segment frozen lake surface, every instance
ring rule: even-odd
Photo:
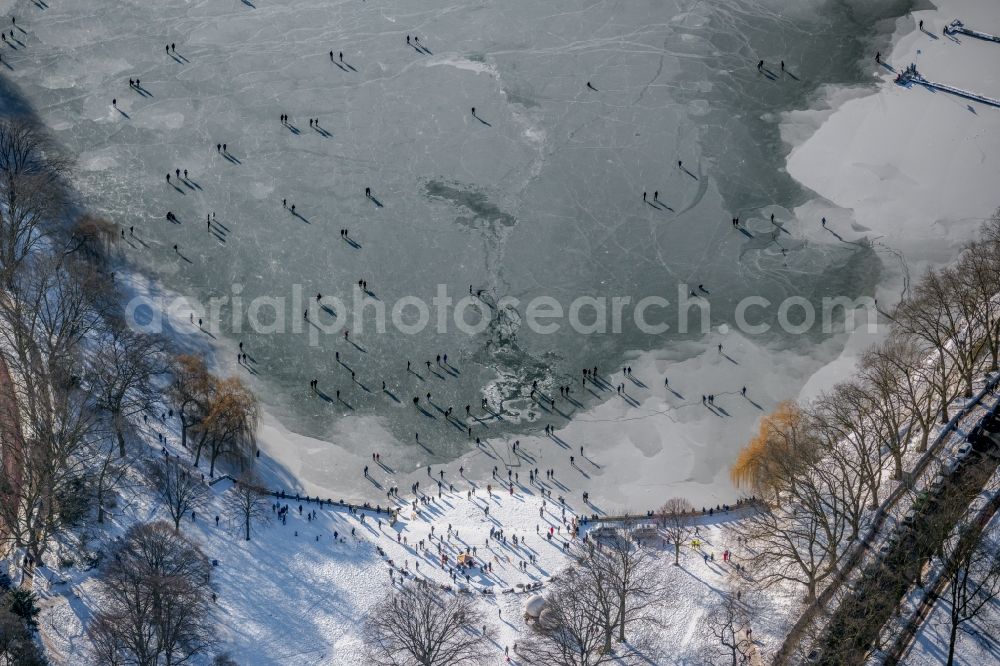
[[[221,362],[235,370],[236,341],[242,341],[253,358],[253,381],[270,415],[262,446],[309,492],[377,499],[383,493],[358,477],[372,449],[391,453],[401,474],[444,462],[486,475],[498,462],[563,468],[569,452],[538,432],[553,423],[565,448],[582,446],[605,462],[585,474],[591,494],[621,507],[680,492],[701,503],[732,499],[726,468],[762,411],[797,392],[812,371],[839,352],[838,342],[825,334],[725,336],[739,299],[871,295],[882,276],[883,260],[859,231],[847,237],[801,233],[819,223],[793,214],[811,198],[785,172],[778,113],[806,105],[818,85],[860,81],[861,40],[876,18],[891,16],[906,3],[795,2],[774,0],[581,2],[509,0],[481,3],[272,0],[51,2],[15,2],[23,46],[3,52],[11,77],[58,139],[78,160],[77,186],[89,205],[137,236],[123,247],[130,262],[167,289],[208,307],[210,298],[228,299],[206,325],[217,325]],[[668,332],[652,336],[636,329],[626,308],[623,331],[581,335],[566,325],[544,336],[523,326],[523,307],[496,312],[502,298],[552,297],[566,308],[578,297],[676,298],[701,284],[711,305],[712,331]],[[480,289],[493,321],[483,332],[435,331],[435,314],[423,332],[375,331],[374,312],[414,296],[430,304],[442,284],[456,301]],[[284,332],[253,333],[240,314],[256,297],[285,298]],[[544,394],[559,397],[559,386],[572,385],[574,398],[543,409],[531,399],[534,380]],[[697,394],[732,395],[724,414],[703,408]],[[597,366],[608,386],[580,386],[581,367]],[[300,314],[319,293],[346,305],[314,309],[309,323]],[[358,279],[369,284],[363,314],[350,309]],[[534,453],[533,464],[510,455],[514,438]],[[632,364],[636,382],[609,375]],[[661,206],[643,202],[643,192],[658,192]],[[744,384],[757,401],[735,400]],[[177,326],[199,336],[184,313]],[[714,350],[719,342],[736,351],[722,358]],[[616,395],[617,383],[627,383],[628,401]],[[314,377],[327,400],[309,391]],[[187,181],[165,174],[188,169]],[[244,303],[234,318],[232,296]]]

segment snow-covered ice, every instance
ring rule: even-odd
[[[570,470],[564,450],[531,434],[552,423],[561,439],[607,463],[585,488],[609,508],[655,506],[668,491],[708,505],[736,497],[724,470],[761,412],[796,393],[844,345],[845,333],[790,336],[777,332],[745,338],[727,332],[741,296],[854,297],[873,293],[887,269],[855,226],[847,243],[813,230],[821,214],[850,229],[852,212],[817,201],[785,172],[780,112],[809,105],[818,83],[859,83],[858,46],[872,22],[897,12],[893,3],[855,3],[850,18],[824,3],[748,2],[535,3],[523,0],[463,7],[431,0],[414,5],[325,1],[140,3],[91,0],[82,3],[16,4],[26,46],[8,53],[9,75],[60,142],[80,160],[75,183],[88,205],[139,235],[124,246],[128,260],[167,289],[208,307],[210,298],[286,298],[289,331],[270,334],[234,330],[231,302],[207,318],[220,363],[228,365],[242,339],[256,360],[253,381],[269,412],[264,447],[307,492],[375,499],[379,494],[360,478],[357,460],[373,448],[401,460],[400,470],[418,475],[427,462],[479,470],[492,466],[459,425],[413,410],[410,397],[432,391],[435,406],[453,408],[495,452],[516,438],[545,455],[544,465]],[[711,332],[644,334],[629,324],[619,333],[580,335],[566,326],[546,336],[513,322],[479,333],[376,334],[366,316],[409,295],[431,301],[441,284],[458,300],[473,286],[490,298],[551,296],[567,308],[577,296],[679,299],[678,285],[704,285],[712,306]],[[307,343],[316,326],[302,324],[299,305],[317,293],[346,299],[359,278],[373,291],[359,324],[346,310],[311,322],[349,327],[356,347],[331,334]],[[613,369],[632,364],[637,382],[625,381],[630,402],[608,391],[579,388],[580,368],[598,365],[611,384],[622,381]],[[579,406],[561,399],[556,413],[532,404],[528,391],[534,379],[551,395],[559,385],[575,385]],[[484,396],[506,409],[504,421],[464,419],[463,408]],[[445,352],[454,370],[418,378],[403,369]],[[315,376],[326,394],[341,390],[340,402],[317,401],[306,386]],[[724,395],[721,413],[701,408],[702,394]],[[164,182],[173,169],[190,169],[189,184]],[[747,384],[755,405],[729,398]],[[642,191],[658,192],[662,207],[642,202]],[[714,355],[720,341],[733,351],[730,361]],[[211,211],[219,217],[209,233],[200,224]],[[405,35],[418,35],[425,51],[406,44]],[[356,246],[343,241],[336,230],[347,227]],[[768,61],[767,75],[755,71],[758,56]],[[143,93],[128,89],[132,76],[141,79]],[[280,206],[283,199],[297,205],[295,217]],[[681,399],[661,388],[666,375]],[[206,337],[180,320],[174,328]],[[728,225],[738,215],[747,235]],[[400,401],[379,390],[383,380]],[[382,207],[362,195],[368,186]],[[416,431],[431,452],[414,445]],[[771,213],[788,233],[770,225]]]

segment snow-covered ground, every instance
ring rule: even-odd
[[[568,564],[566,529],[581,506],[570,499],[565,514],[558,501],[558,483],[516,484],[514,494],[487,491],[485,486],[445,475],[445,491],[417,513],[404,507],[395,526],[389,525],[384,514],[353,514],[346,510],[288,499],[275,501],[290,506],[286,524],[273,515],[271,524],[255,526],[251,542],[244,541],[239,526],[231,525],[223,503],[231,482],[224,480],[212,486],[210,504],[199,511],[196,521],[185,517],[181,530],[217,562],[211,586],[217,597],[218,652],[226,651],[244,666],[300,664],[361,665],[369,663],[363,653],[359,631],[363,617],[401,578],[390,579],[390,569],[453,586],[436,553],[439,543],[452,562],[458,553],[474,547],[477,560],[493,563],[492,575],[474,574],[468,583],[495,633],[496,663],[504,663],[504,648],[528,637],[531,630],[523,621],[523,604],[529,595],[519,591],[518,584],[544,583]],[[663,563],[661,573],[670,590],[658,618],[663,625],[636,633],[650,644],[647,655],[656,664],[694,663],[707,652],[704,616],[725,592],[749,589],[731,564],[722,563],[722,552],[728,548],[740,562],[740,550],[727,536],[726,523],[740,515],[735,511],[702,519],[700,530],[701,550],[685,547],[680,567],[672,567],[673,547],[656,545]],[[35,581],[58,581],[38,589],[43,610],[40,620],[43,639],[54,664],[79,664],[88,652],[85,625],[96,605],[95,570],[72,566],[57,572],[43,568]],[[777,590],[756,602],[751,626],[761,654],[770,653],[781,639],[794,608],[794,598]],[[132,522],[168,518],[146,486],[129,484],[105,531],[94,535],[95,540],[110,538]],[[151,455],[156,456],[155,428],[172,433],[158,423],[148,430]],[[503,529],[506,543],[489,540],[490,528]],[[542,485],[553,491],[552,500],[541,499]],[[522,573],[520,566],[531,554],[536,560]],[[545,535],[549,528],[558,530],[550,541]]]
[[[957,635],[954,663],[959,666],[970,666],[1000,662],[1000,645],[996,637],[996,628],[1000,622],[1000,600],[995,599],[979,612],[976,617],[962,624]],[[949,590],[946,586],[932,609],[919,628],[915,639],[903,657],[904,663],[916,666],[929,666],[946,662],[951,628]],[[984,530],[984,538],[995,544],[1000,540],[1000,513],[994,515]],[[974,509],[970,514],[989,502],[994,494],[999,491],[996,476],[987,492],[983,493],[973,504]],[[922,599],[926,590],[910,591],[914,601],[908,608],[915,608],[917,599]],[[941,570],[939,564],[928,574],[927,581]]]
[[[1000,619],[1000,603],[995,602],[988,606],[974,619],[968,622],[959,630],[956,643],[954,665],[959,666],[979,666],[985,664],[995,664],[1000,658],[1000,647],[995,636],[995,629]],[[920,629],[915,643],[905,657],[904,663],[915,666],[934,666],[946,663],[950,628],[950,605],[947,599],[940,599]]]

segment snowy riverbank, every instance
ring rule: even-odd
[[[457,553],[474,549],[476,562],[491,562],[492,572],[469,569],[470,581],[458,581],[474,593],[494,637],[491,664],[526,663],[512,650],[532,634],[523,617],[524,585],[545,584],[572,561],[563,544],[579,547],[580,538],[570,538],[566,531],[583,506],[571,499],[564,510],[554,498],[542,499],[543,488],[558,493],[558,482],[517,483],[515,493],[487,493],[487,487],[445,474],[446,490],[415,513],[409,503],[392,526],[383,515],[353,513],[339,508],[286,498],[275,503],[289,508],[285,521],[270,511],[270,525],[255,524],[251,541],[246,541],[225,505],[230,482],[212,484],[207,503],[199,508],[196,520],[185,516],[180,527],[214,562],[211,586],[218,599],[212,610],[218,625],[216,648],[192,663],[207,664],[212,653],[224,652],[246,666],[311,665],[359,666],[370,663],[364,653],[360,628],[364,617],[392,587],[419,577],[435,584],[458,586],[440,564],[438,546],[453,568]],[[672,566],[672,546],[649,542],[665,564],[658,570],[671,593],[658,610],[659,625],[636,629],[631,639],[641,644],[652,664],[690,663],[704,657],[714,645],[705,628],[705,617],[728,591],[742,590],[753,617],[753,635],[762,654],[773,653],[794,613],[796,594],[783,586],[765,595],[749,595],[749,582],[734,567],[745,555],[725,526],[741,512],[699,518],[701,549],[684,547],[679,568]],[[86,625],[99,606],[97,569],[81,564],[42,569],[36,583],[42,609],[39,621],[48,655],[54,664],[79,664],[91,655]],[[137,475],[131,475],[120,502],[109,514],[108,523],[90,535],[92,546],[112,539],[134,523],[169,518],[161,502]],[[152,457],[158,455],[157,430],[176,437],[172,427],[152,421],[142,429]],[[188,454],[173,444],[168,450],[190,462]],[[722,562],[724,549],[733,552],[733,562]],[[490,529],[503,530],[503,538],[491,538]],[[504,647],[511,647],[512,662],[505,661]],[[397,508],[410,501],[393,500]]]

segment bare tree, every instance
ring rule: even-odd
[[[679,556],[681,548],[692,535],[694,523],[694,509],[690,502],[682,498],[672,498],[667,500],[659,510],[657,516],[667,542],[674,546],[675,554],[675,566],[679,566]]]
[[[94,498],[98,513],[97,518],[98,523],[103,523],[105,519],[107,500],[121,482],[134,462],[132,458],[119,456],[117,447],[111,437],[97,437],[92,443],[86,456],[88,460],[87,467],[87,475],[94,494]]]
[[[736,595],[728,592],[723,594],[721,600],[706,614],[703,629],[710,643],[710,653],[721,661],[729,662],[733,666],[748,663],[752,650],[752,644],[745,633],[750,621],[750,609],[746,599],[737,599]]]
[[[945,595],[949,609],[949,637],[947,665],[951,666],[954,660],[958,632],[972,620],[985,617],[1000,597],[1000,545],[978,527],[969,527],[967,531],[951,540],[945,548],[945,558],[948,563],[946,573],[949,587]]]
[[[980,234],[981,240],[986,243],[1000,247],[1000,208],[998,208],[986,222],[982,226]]]
[[[25,258],[25,265],[19,274],[12,289],[0,295],[0,318],[4,324],[0,329],[5,355],[18,391],[18,401],[26,420],[46,419],[49,387],[64,389],[72,384],[78,384],[83,370],[82,342],[100,323],[100,315],[93,305],[94,293],[100,288],[92,273],[85,266],[49,255]]]
[[[97,346],[94,363],[95,379],[93,388],[98,406],[110,414],[121,457],[126,456],[124,426],[128,419],[149,409],[158,397],[158,391],[154,383],[155,376],[165,370],[162,364],[162,344],[155,336],[134,332],[121,323],[114,322],[108,328]]]
[[[972,397],[972,379],[978,347],[975,337],[970,329],[971,323],[956,298],[955,288],[963,289],[961,277],[952,269],[927,272],[916,286],[912,295],[899,303],[893,316],[899,330],[921,343],[926,351],[937,355],[938,361],[935,387],[939,391],[942,423],[949,421],[948,405],[955,396],[953,386],[948,374],[952,368],[957,373],[966,397]]]
[[[239,525],[246,541],[250,541],[253,521],[265,523],[270,521],[271,514],[268,510],[268,497],[257,476],[249,471],[240,476],[232,488],[228,491],[227,500],[227,506],[234,522]]]
[[[24,312],[31,318],[36,341],[47,364],[49,374],[56,379],[68,378],[71,371],[80,372],[82,364],[81,345],[86,338],[99,330],[104,321],[103,314],[111,309],[108,300],[110,283],[107,277],[100,274],[88,263],[55,255],[33,260],[25,288],[19,296],[26,306]]]
[[[943,289],[950,291],[949,306],[956,315],[959,330],[949,346],[952,353],[952,361],[961,378],[965,397],[973,397],[973,380],[981,365],[980,356],[989,349],[990,329],[995,326],[998,306],[996,284],[993,280],[996,268],[992,263],[996,257],[977,257],[973,249],[967,249],[960,257],[959,263],[942,271]],[[977,287],[977,280],[984,291],[994,290],[988,295],[983,295]]]
[[[156,666],[161,663],[179,665],[205,653],[212,643],[209,619],[208,586],[210,567],[206,557],[195,546],[178,534],[165,522],[136,525],[129,529],[110,557],[99,581],[101,605],[90,624],[89,633],[101,664],[135,664],[139,666]]]
[[[64,207],[62,180],[68,172],[69,163],[54,150],[53,145],[38,126],[22,120],[0,120],[0,278],[8,289],[23,261],[30,256],[49,231],[47,225],[59,219]]]
[[[830,437],[817,427],[817,419],[792,402],[780,407],[773,417],[763,420],[760,433],[744,450],[732,472],[735,479],[756,478],[763,473],[766,483],[762,484],[773,496],[772,507],[752,514],[744,520],[746,537],[755,541],[757,550],[748,563],[756,570],[760,585],[764,587],[786,580],[799,582],[807,588],[807,601],[815,600],[817,585],[833,573],[847,543],[855,533],[854,519],[864,499],[856,493],[861,481],[843,455],[831,455]]]
[[[605,624],[597,609],[600,604],[599,591],[593,584],[592,578],[579,568],[573,567],[560,574],[551,587],[546,599],[544,608],[538,622],[536,635],[527,642],[525,651],[529,658],[529,663],[559,666],[598,666],[611,663],[633,663],[635,656],[629,645],[622,645],[619,654],[607,647]]]
[[[118,624],[124,620],[124,614],[117,616],[98,612],[91,620],[87,628],[87,633],[90,640],[94,662],[103,666],[129,666],[141,664],[151,664],[155,651],[151,647],[148,651],[144,648],[141,657],[133,659],[126,646],[128,640],[123,634],[122,628]],[[136,609],[137,612],[146,613],[148,609]]]
[[[913,437],[913,427],[920,428],[920,438],[917,450],[923,452],[927,449],[929,435],[934,426],[939,409],[939,405],[935,390],[937,371],[935,364],[927,364],[927,353],[914,341],[904,335],[894,335],[869,349],[863,356],[859,367],[862,378],[869,384],[873,393],[883,398],[888,404],[884,409],[898,408],[900,413],[907,416],[907,437]]]
[[[901,480],[903,476],[902,459],[913,436],[913,427],[917,419],[912,413],[905,384],[907,380],[883,355],[869,352],[862,356],[858,369],[862,380],[853,383],[857,388],[856,399],[846,401],[856,409],[848,410],[857,414],[854,421],[871,423],[871,433],[885,445],[893,459],[894,467],[893,479]],[[865,444],[861,447],[868,457],[873,459],[881,471],[882,463],[878,445],[873,451],[864,438],[857,438],[850,441]]]
[[[876,462],[881,460],[877,448],[865,452],[851,440],[832,442],[825,457],[817,466],[813,482],[802,486],[809,490],[796,496],[797,501],[813,510],[840,513],[824,517],[822,522],[832,536],[839,534],[841,539],[850,541],[857,537],[878,503],[877,491],[868,482],[871,477]],[[820,493],[828,493],[829,497],[813,498],[814,487]]]
[[[190,512],[201,508],[207,500],[208,492],[204,482],[176,457],[172,459],[165,456],[151,462],[148,477],[153,489],[164,503],[173,522],[174,529],[178,530],[182,518]]]
[[[23,444],[4,447],[4,463],[0,469],[0,521],[3,525],[0,536],[11,545],[24,549],[28,555],[24,578],[29,581],[35,563],[40,563],[48,548],[50,538],[65,529],[76,512],[72,505],[79,505],[80,491],[84,489],[88,463],[86,455],[95,436],[95,418],[85,394],[73,388],[49,388],[44,381],[29,382],[33,390],[41,391],[42,395],[33,392],[29,397],[30,407],[19,412],[24,427]]]
[[[902,461],[910,436],[910,421],[907,409],[908,404],[895,383],[898,378],[894,373],[884,377],[879,373],[886,368],[880,367],[860,367],[861,379],[838,384],[818,402],[816,411],[825,426],[834,430],[840,435],[839,441],[851,448],[868,463],[861,481],[869,486],[872,494],[877,495],[881,484],[883,465],[881,450],[886,447],[892,457],[894,466],[893,479],[900,480],[903,474]],[[872,360],[866,355],[862,360]]]
[[[488,638],[477,629],[483,625],[483,618],[473,597],[463,594],[439,593],[425,583],[419,582],[392,592],[379,602],[365,620],[364,635],[370,662],[395,666],[457,666],[483,663],[489,656]]]
[[[0,520],[3,524],[0,539],[26,551],[25,581],[29,583],[34,565],[42,561],[50,538],[82,515],[86,507],[86,485],[93,443],[100,434],[90,395],[81,377],[84,365],[81,344],[99,320],[91,277],[85,266],[41,251],[48,246],[38,246],[36,253],[17,256],[16,267],[2,278],[7,289],[0,291],[0,353],[4,357],[2,370],[4,413],[3,465],[0,469]]]
[[[598,555],[597,551],[601,541],[592,541],[588,544],[587,555],[579,559],[575,574],[579,583],[586,586],[586,596],[591,607],[590,620],[600,626],[603,637],[602,651],[610,654],[613,650],[613,642],[615,631],[621,619],[621,615],[611,563],[605,558]]]
[[[53,255],[40,255],[25,258],[19,272],[11,277],[13,284],[10,290],[0,293],[0,338],[4,343],[7,361],[21,391],[19,403],[25,408],[34,411],[44,410],[44,400],[37,405],[25,401],[34,397],[44,398],[46,384],[65,385],[78,382],[84,371],[84,356],[80,345],[101,323],[100,313],[95,305],[106,280],[98,276],[84,264]]]
[[[751,514],[744,520],[744,533],[755,545],[755,550],[748,560],[748,566],[754,570],[760,587],[766,587],[782,581],[795,581],[805,586],[807,592],[806,601],[811,603],[816,597],[817,586],[835,572],[845,547],[853,533],[849,525],[848,512],[844,510],[844,489],[851,483],[851,479],[844,479],[835,465],[820,461],[812,473],[801,477],[793,484],[789,484],[789,491],[778,505]]]
[[[990,358],[989,370],[995,372],[1000,368],[1000,313],[1000,244],[987,241],[982,241],[968,245],[960,260],[956,273],[966,280],[956,295],[965,302],[965,307],[975,324],[975,328]]]
[[[876,506],[884,468],[882,450],[888,448],[886,441],[895,437],[885,432],[890,426],[876,416],[878,408],[873,404],[877,401],[864,386],[854,381],[837,384],[831,392],[823,394],[808,411],[814,430],[822,443],[823,469],[840,475],[836,487],[842,491],[842,505],[853,535],[859,531],[868,510]]]
[[[654,622],[653,608],[663,599],[664,588],[658,573],[658,564],[652,551],[638,543],[631,533],[625,530],[614,530],[598,541],[595,548],[585,557],[580,560],[580,568],[585,573],[590,573],[590,579],[595,588],[599,588],[610,594],[615,606],[615,623],[611,626],[618,629],[618,642],[626,642],[626,629],[633,624],[646,624]]]

